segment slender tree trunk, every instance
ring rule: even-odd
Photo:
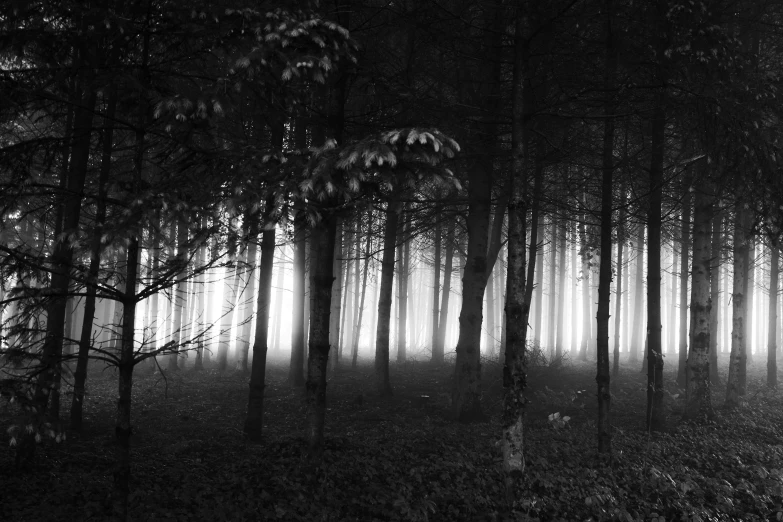
[[[218,368],[220,372],[225,372],[228,364],[228,354],[231,341],[232,328],[233,324],[233,316],[237,299],[239,279],[239,270],[237,266],[237,235],[235,229],[235,220],[230,217],[228,225],[228,257],[229,263],[226,270],[226,274],[225,278],[227,283],[223,290],[223,300],[220,321],[218,356]]]
[[[194,363],[194,370],[199,371],[203,370],[204,341],[206,334],[205,298],[207,275],[206,271],[202,271],[197,277],[194,291],[196,292],[195,299],[195,307],[194,311],[196,328],[196,335],[198,336],[196,353],[196,357]],[[204,241],[198,248],[198,252],[196,265],[199,267],[204,267],[207,261],[207,245]],[[207,224],[207,220],[205,216],[201,221],[202,228],[206,230]]]
[[[525,21],[522,8],[517,8],[515,24],[515,54],[512,83],[512,172],[509,180],[512,196],[509,206],[508,239],[508,261],[506,287],[506,307],[507,345],[503,370],[504,391],[501,447],[507,504],[512,505],[517,497],[520,482],[525,469],[524,446],[524,422],[525,404],[524,391],[526,383],[525,358],[529,303],[526,299],[526,226],[527,212],[526,203],[527,181],[527,137],[525,117],[530,110],[529,104],[524,106],[531,98],[524,86],[528,67],[529,50],[526,44],[527,39],[523,33]]]
[[[73,244],[69,241],[58,237],[55,242],[52,257],[52,272],[49,292],[52,297],[46,311],[46,329],[41,354],[40,365],[41,369],[35,388],[34,402],[39,414],[46,411],[51,391],[55,390],[56,402],[50,410],[51,417],[55,419],[59,417],[59,395],[58,382],[62,355],[67,295],[70,284],[70,268],[73,262],[74,252]],[[67,190],[61,196],[60,205],[62,209],[62,235],[66,237],[70,236],[78,231],[83,193],[90,154],[90,147],[94,109],[97,97],[90,71],[85,73],[87,77],[83,80],[83,92],[75,110],[70,168],[68,173]],[[89,62],[89,55],[78,58],[84,63]],[[84,54],[89,54],[93,50],[87,50]],[[87,70],[93,70],[88,65]]]
[[[778,246],[775,242],[771,242],[770,247],[771,253],[770,276],[770,287],[768,330],[767,365],[767,386],[774,389],[777,385],[777,320],[779,274],[779,250]]]
[[[597,373],[596,377],[598,402],[598,453],[610,454],[612,437],[610,411],[611,403],[609,351],[610,289],[612,277],[612,230],[613,176],[614,168],[613,159],[615,124],[613,116],[605,118],[604,126],[602,186],[600,248],[597,318]],[[613,10],[612,0],[607,0],[606,11],[607,20],[605,85],[607,93],[605,104],[605,113],[612,116],[615,112],[615,105],[613,96],[614,78],[616,67],[616,58],[614,53],[613,30],[612,24]]]
[[[433,362],[439,364],[444,362],[445,341],[448,318],[448,310],[450,301],[451,285],[453,266],[454,245],[456,220],[452,219],[449,224],[446,237],[446,253],[444,271],[444,278],[439,320],[438,323],[438,334],[433,349]]]
[[[188,225],[184,217],[179,219],[176,238],[177,246],[177,256],[176,260],[179,270],[176,277],[180,279],[175,288],[174,297],[174,312],[172,338],[174,345],[168,359],[168,371],[179,371],[178,358],[181,345],[184,340],[183,331],[183,312],[186,306],[187,300],[187,277],[186,279],[188,252],[187,248],[188,234]]]
[[[261,242],[261,255],[259,271],[259,286],[257,298],[257,311],[249,389],[247,414],[244,426],[244,433],[250,442],[257,443],[261,441],[263,433],[265,375],[267,359],[269,336],[269,322],[275,249],[275,237],[276,229],[272,220],[275,202],[274,193],[266,197],[263,220],[264,224]]]
[[[591,254],[587,242],[586,229],[584,221],[586,217],[585,213],[582,220],[579,224],[579,233],[581,241],[582,279],[582,336],[580,345],[579,360],[587,361],[587,356],[592,320],[590,316],[590,260]]]
[[[745,300],[746,307],[745,324],[745,353],[748,365],[753,363],[753,349],[755,341],[755,334],[754,327],[755,317],[754,310],[755,288],[755,277],[756,251],[755,238],[748,236],[748,253],[749,257],[747,267],[747,288]]]
[[[440,211],[436,217],[436,221],[434,233],[433,280],[432,327],[432,342],[433,351],[432,358],[435,359],[435,347],[438,341],[438,327],[440,311],[439,309],[440,299],[441,258],[441,252],[442,232]]]
[[[338,360],[342,353],[342,349],[339,345],[340,336],[342,295],[343,283],[343,271],[342,267],[343,261],[342,250],[343,232],[342,221],[338,219],[334,253],[334,272],[336,275],[332,293],[332,308],[330,314],[330,338],[332,367],[336,368],[338,364]]]
[[[618,230],[618,244],[615,303],[614,344],[612,375],[616,378],[619,374],[619,359],[620,349],[622,320],[627,314],[627,307],[624,315],[622,315],[624,271],[624,238],[622,233]],[[622,184],[619,204],[620,208],[620,213],[618,223],[620,229],[625,226],[626,214],[625,205],[627,188],[625,180]]]
[[[273,332],[271,342],[273,352],[277,354],[281,351],[280,341],[281,337],[280,333],[281,329],[281,313],[283,306],[284,267],[282,264],[278,264],[277,277],[275,284],[275,294],[274,303],[271,309],[271,315],[270,320],[274,321],[272,325]]]
[[[494,357],[496,353],[496,340],[495,331],[496,327],[495,314],[495,291],[494,293],[495,280],[494,271],[490,271],[485,293],[487,321],[486,336],[486,349],[488,356]]]
[[[306,387],[306,434],[310,456],[318,459],[323,453],[326,402],[326,377],[329,348],[329,322],[332,284],[333,280],[333,256],[337,223],[336,218],[327,212],[313,230],[311,235],[312,273],[311,280],[312,302],[309,342],[308,367]]]
[[[710,381],[712,385],[718,383],[718,353],[719,331],[720,288],[721,260],[721,231],[723,218],[722,213],[717,213],[712,219],[712,224],[710,280],[710,300],[711,304],[710,315],[710,345],[709,350],[710,372]]]
[[[683,190],[686,191],[683,198],[683,210],[681,218],[681,231],[680,242],[681,246],[680,261],[680,311],[679,342],[677,384],[680,388],[685,388],[686,384],[686,362],[688,350],[689,333],[688,322],[688,281],[690,249],[690,242],[689,235],[691,216],[691,198],[687,191],[687,184],[683,182]]]
[[[630,351],[630,362],[637,362],[642,345],[646,343],[646,336],[643,329],[644,320],[643,315],[643,299],[644,291],[643,287],[644,263],[644,244],[645,230],[643,224],[637,225],[636,249],[635,278],[634,293],[633,318]]]
[[[714,416],[711,400],[709,351],[710,347],[710,310],[712,306],[710,296],[711,232],[711,218],[713,211],[713,195],[705,192],[708,188],[696,191],[694,210],[693,239],[693,254],[692,287],[690,305],[691,311],[690,334],[691,342],[687,362],[686,397],[684,415],[686,419],[710,418]]]
[[[258,216],[247,213],[245,217],[248,232],[245,258],[246,264],[245,268],[248,280],[243,293],[240,321],[241,326],[238,338],[238,357],[236,369],[245,375],[249,372],[248,361],[250,346],[250,339],[254,307],[254,298],[256,294],[256,261],[258,245],[258,237],[259,231]]]
[[[541,346],[543,323],[543,284],[544,262],[544,251],[543,247],[545,230],[544,219],[540,218],[536,233],[539,243],[536,248],[536,256],[535,297],[534,301],[535,305],[534,328],[533,327],[534,337],[534,344],[537,348]]]
[[[558,327],[556,336],[555,351],[555,356],[556,360],[561,361],[565,350],[564,347],[566,340],[565,338],[567,327],[565,319],[566,291],[566,235],[567,231],[565,222],[561,221],[559,234],[558,251],[559,263],[557,303],[559,309],[557,313],[558,321]]]
[[[669,319],[667,348],[667,352],[673,353],[677,353],[676,326],[677,313],[676,312],[678,291],[677,280],[677,265],[678,257],[674,239],[671,248],[672,254],[671,275],[670,282],[671,286],[670,291],[671,299],[669,309]]]
[[[656,50],[659,62],[656,67],[656,79],[659,83],[655,96],[651,127],[651,146],[649,180],[649,203],[647,219],[648,231],[648,250],[647,281],[648,285],[647,316],[648,348],[647,352],[648,366],[647,409],[646,413],[647,427],[648,431],[657,431],[663,429],[665,421],[663,406],[664,393],[663,382],[663,371],[664,363],[661,348],[661,258],[661,233],[663,186],[666,116],[665,110],[666,88],[666,79],[663,65],[668,29],[667,15],[668,9],[667,0],[657,0],[657,24],[662,31],[657,35]]]
[[[387,204],[380,286],[380,297],[378,303],[378,321],[376,337],[375,369],[377,390],[381,396],[388,396],[392,394],[392,389],[389,379],[389,353],[391,313],[394,270],[395,245],[397,237],[399,214],[400,210],[398,202],[392,200]],[[437,325],[434,325],[434,331],[437,331]],[[436,258],[436,265],[440,260]]]
[[[295,387],[304,386],[304,375],[303,371],[305,350],[305,339],[304,332],[305,326],[304,319],[306,303],[305,296],[306,228],[305,230],[306,220],[305,210],[302,202],[296,202],[294,213],[294,247],[293,270],[293,297],[291,354],[288,378],[288,383]],[[346,315],[351,313],[347,310]]]
[[[114,510],[121,520],[127,519],[131,475],[130,460],[131,411],[132,391],[132,381],[134,365],[134,329],[136,305],[135,296],[138,268],[138,260],[140,252],[138,237],[134,235],[130,240],[127,252],[127,257],[124,299],[123,298],[122,336],[118,367],[119,373],[118,397],[116,414],[115,435],[117,443],[116,450],[116,470],[114,474],[113,503]]]
[[[103,224],[106,217],[106,200],[107,192],[106,188],[111,170],[111,159],[113,148],[114,119],[117,99],[116,86],[112,84],[109,90],[106,114],[104,120],[103,147],[98,185],[95,222],[90,253],[90,264],[87,275],[86,296],[83,322],[80,337],[76,369],[74,375],[74,390],[70,414],[70,428],[77,432],[81,432],[83,419],[83,403],[85,395],[85,385],[87,374],[89,352],[92,342],[92,334],[96,303],[96,295],[102,246]],[[154,241],[158,241],[158,235],[153,233]],[[153,263],[153,271],[158,267]],[[152,249],[158,246],[155,242]],[[155,254],[155,261],[159,260]]]
[[[364,253],[363,273],[362,278],[361,289],[356,288],[360,293],[359,301],[356,313],[357,317],[354,327],[352,354],[352,367],[356,369],[357,363],[359,342],[361,331],[361,326],[365,303],[370,256],[372,235],[371,231],[372,223],[372,208],[368,213],[368,224],[367,235]]]
[[[725,406],[729,408],[737,408],[740,404],[741,398],[746,392],[746,339],[745,334],[747,308],[746,304],[748,267],[749,259],[749,231],[747,211],[743,208],[740,202],[735,207],[735,219],[733,257],[732,320],[731,351],[729,358],[729,367]]]
[[[558,235],[559,230],[554,217],[551,223],[551,237],[549,283],[548,315],[547,320],[548,324],[547,341],[548,349],[550,360],[555,353],[557,318],[557,290],[556,286],[557,262],[557,254],[559,243]]]

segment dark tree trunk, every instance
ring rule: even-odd
[[[710,315],[710,345],[709,350],[710,372],[710,381],[712,385],[718,383],[718,354],[719,332],[720,287],[721,259],[721,233],[723,218],[722,213],[717,213],[712,219],[711,257],[710,276],[710,300],[711,304]]]
[[[677,384],[680,388],[685,388],[686,384],[686,362],[688,350],[688,281],[690,249],[690,242],[689,235],[691,216],[691,198],[688,192],[688,185],[683,182],[683,189],[685,193],[683,196],[683,209],[681,219],[681,228],[680,243],[681,247],[680,256],[680,316]]]
[[[607,93],[605,108],[606,118],[604,124],[601,205],[600,250],[597,316],[597,373],[596,377],[598,402],[598,453],[611,454],[611,426],[610,409],[611,403],[609,351],[610,289],[612,277],[612,233],[613,173],[614,169],[613,158],[615,124],[613,116],[615,109],[613,91],[616,62],[614,50],[612,21],[613,11],[612,0],[606,0],[607,31],[606,38],[606,67],[604,80]]]
[[[579,233],[581,241],[581,256],[582,266],[581,270],[582,284],[582,336],[580,344],[579,359],[585,361],[587,360],[587,356],[591,327],[592,318],[590,316],[590,271],[590,251],[587,240],[585,221],[587,215],[583,213],[583,218],[579,225]]]
[[[644,242],[645,232],[643,224],[637,225],[636,249],[635,277],[634,294],[633,316],[630,350],[630,362],[637,362],[640,354],[641,348],[645,343],[646,337],[643,330],[643,297],[644,293],[643,284]]]
[[[549,326],[547,334],[547,339],[548,351],[551,359],[555,352],[557,320],[557,289],[556,285],[557,265],[557,254],[559,244],[558,235],[559,230],[555,219],[553,218],[551,224],[550,268],[549,271],[549,290],[548,313],[547,321]]]
[[[247,224],[247,242],[245,259],[246,263],[245,268],[248,280],[243,291],[242,304],[241,310],[242,314],[239,321],[241,325],[241,332],[238,336],[238,357],[236,369],[243,374],[249,373],[248,361],[254,304],[254,298],[256,294],[256,259],[257,255],[259,227],[258,216],[247,213],[245,217]]]
[[[729,358],[729,367],[725,406],[729,408],[739,407],[742,397],[746,392],[746,369],[747,365],[746,350],[746,302],[749,255],[749,228],[747,211],[742,208],[742,203],[735,204],[735,222],[733,244],[733,261],[732,316],[731,350]]]
[[[83,416],[83,405],[90,347],[92,342],[92,334],[96,303],[96,295],[102,245],[103,226],[106,216],[106,188],[111,170],[111,159],[113,148],[114,119],[117,101],[116,88],[112,83],[110,89],[104,122],[103,141],[103,147],[98,185],[98,192],[96,202],[96,214],[90,253],[90,265],[88,269],[83,323],[80,337],[76,369],[74,375],[74,389],[70,414],[70,426],[73,431],[80,432],[82,428]],[[153,236],[157,241],[158,237],[153,230]],[[154,243],[153,250],[158,245]],[[158,268],[153,264],[153,270]]]
[[[174,371],[179,370],[178,358],[181,346],[185,340],[183,335],[183,321],[184,311],[186,307],[188,294],[187,289],[187,266],[188,252],[187,248],[188,234],[188,223],[184,218],[180,218],[177,227],[176,244],[177,242],[177,257],[176,261],[179,269],[176,276],[179,280],[175,287],[174,298],[174,314],[172,330],[172,340],[174,344],[168,359],[168,371]]]
[[[305,350],[304,317],[306,304],[305,295],[306,227],[306,217],[302,202],[297,202],[295,206],[294,225],[293,289],[292,334],[291,354],[288,381],[294,387],[303,386],[305,381],[303,371]]]
[[[395,245],[397,237],[399,214],[400,210],[399,204],[393,200],[387,204],[380,282],[380,295],[378,303],[378,321],[376,337],[375,369],[377,390],[381,396],[388,396],[392,394],[392,389],[389,378],[389,353],[391,313],[395,257]]]
[[[247,414],[244,426],[244,432],[249,441],[256,443],[261,441],[263,429],[265,376],[268,348],[271,295],[275,248],[275,235],[276,229],[272,220],[275,202],[274,194],[270,194],[266,199],[264,211],[264,224],[261,243],[261,255],[259,271],[259,287],[257,299],[257,309],[256,322],[248,399],[248,405]]]
[[[353,328],[352,367],[356,369],[357,363],[359,342],[361,331],[361,327],[365,304],[368,274],[372,240],[372,208],[368,213],[368,223],[364,255],[361,288],[356,288],[359,293],[359,300],[356,312],[356,321]]]
[[[339,362],[339,358],[342,353],[342,349],[339,343],[340,337],[343,279],[343,273],[342,266],[343,262],[342,249],[343,234],[342,231],[342,220],[338,219],[334,253],[334,272],[336,275],[332,293],[332,309],[330,313],[330,339],[332,368],[336,368]]]
[[[619,373],[619,365],[620,343],[625,338],[621,338],[622,315],[624,271],[623,263],[624,245],[624,235],[618,229],[618,245],[616,282],[615,305],[614,342],[613,364],[612,373],[615,378]],[[619,204],[620,208],[620,213],[618,223],[619,227],[625,227],[626,214],[625,205],[627,188],[625,180],[622,185]],[[628,312],[627,308],[625,314],[627,317]]]
[[[540,218],[536,232],[538,240],[536,248],[535,277],[535,298],[533,302],[535,306],[534,326],[533,330],[534,334],[534,345],[540,348],[543,328],[543,284],[544,262],[544,251],[543,246],[545,230],[544,219]]]
[[[686,391],[684,418],[690,419],[703,418],[712,418],[714,414],[711,401],[709,352],[710,344],[710,311],[711,307],[710,290],[711,239],[710,230],[713,207],[713,195],[697,189],[694,206],[692,287],[690,305],[691,310],[690,337],[691,342],[687,360]]]
[[[307,378],[306,387],[306,436],[311,457],[318,458],[323,452],[326,403],[326,377],[329,348],[329,323],[332,285],[334,277],[332,272],[337,218],[327,212],[312,232],[311,239],[311,313]]]
[[[435,219],[436,219],[434,234],[433,278],[433,292],[432,315],[432,337],[431,344],[433,348],[432,358],[435,359],[435,347],[438,342],[438,332],[440,296],[441,262],[442,232],[440,211]]]
[[[439,364],[444,362],[445,341],[448,318],[448,311],[450,299],[453,265],[454,245],[456,220],[452,219],[447,230],[446,243],[446,253],[444,271],[444,278],[439,320],[438,323],[438,333],[435,344],[433,347],[433,362]]]
[[[555,359],[561,361],[565,350],[565,336],[567,328],[565,321],[565,313],[566,297],[565,293],[566,285],[566,237],[567,231],[565,222],[561,221],[560,226],[558,246],[558,286],[557,300],[558,306],[558,310],[557,314],[558,320],[558,327],[556,336],[555,351]]]
[[[767,371],[767,386],[774,389],[777,385],[777,365],[776,361],[777,355],[777,318],[779,273],[779,249],[777,243],[773,241],[770,245],[771,254],[770,275],[770,291],[768,321]]]

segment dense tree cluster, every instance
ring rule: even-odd
[[[524,468],[525,363],[532,357],[596,359],[599,453],[612,454],[611,381],[622,351],[648,373],[646,424],[650,431],[665,428],[663,358],[676,352],[687,420],[712,418],[718,351],[730,351],[726,406],[742,406],[748,357],[767,354],[769,386],[777,386],[779,243],[783,229],[779,157],[780,8],[775,2],[566,0],[548,2],[335,0],[331,2],[115,0],[4,2],[0,12],[0,246],[3,389],[25,408],[25,424],[35,428],[9,432],[22,458],[42,435],[81,430],[88,363],[117,367],[115,512],[127,516],[130,472],[131,398],[134,371],[173,373],[187,365],[199,370],[212,355],[220,372],[228,371],[230,357],[249,378],[246,437],[262,441],[267,352],[277,355],[284,332],[291,336],[289,381],[306,394],[306,439],[313,460],[323,453],[328,371],[357,362],[361,348],[371,347],[378,395],[391,396],[390,361],[404,362],[416,348],[435,363],[454,362],[450,407],[455,422],[483,422],[482,385],[500,376],[482,373],[482,357],[500,358],[505,390],[501,445],[508,500],[513,504]],[[69,422],[62,418],[65,385],[72,387]]]

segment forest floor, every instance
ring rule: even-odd
[[[301,392],[286,385],[287,363],[270,364],[265,405],[265,441],[257,446],[245,443],[242,432],[247,396],[246,375],[183,371],[164,380],[160,375],[139,374],[134,381],[131,520],[325,521],[592,520],[780,520],[783,513],[783,393],[766,389],[764,363],[751,367],[746,405],[736,412],[722,410],[724,387],[713,387],[713,399],[718,415],[714,422],[698,425],[680,423],[682,400],[671,369],[666,370],[668,431],[650,435],[644,429],[645,379],[637,366],[622,365],[620,376],[612,381],[613,459],[599,459],[596,450],[595,363],[567,361],[563,364],[530,368],[528,398],[524,487],[514,512],[505,507],[498,447],[502,387],[498,363],[486,360],[483,371],[486,386],[484,404],[492,419],[485,424],[460,425],[449,420],[448,393],[452,367],[415,362],[392,366],[393,399],[383,401],[374,396],[372,365],[340,369],[329,378],[325,451],[320,466],[307,461],[303,433],[305,406]],[[90,376],[83,435],[69,434],[65,442],[44,441],[31,464],[15,470],[13,448],[0,448],[0,521],[101,520],[112,481],[114,400],[117,386],[113,371],[94,372]],[[5,429],[12,421],[10,408],[0,405],[0,421]]]

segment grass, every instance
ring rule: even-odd
[[[272,361],[267,376],[264,443],[256,445],[245,443],[242,432],[247,396],[247,377],[232,373],[182,371],[166,378],[140,371],[134,383],[131,520],[260,520],[355,521],[558,520],[779,520],[783,511],[783,394],[764,387],[765,364],[750,367],[747,402],[739,411],[722,411],[724,388],[715,385],[712,396],[719,415],[714,422],[696,425],[680,423],[682,393],[674,387],[672,370],[666,372],[668,429],[651,435],[644,431],[645,381],[638,365],[623,365],[620,376],[613,380],[613,459],[600,459],[596,452],[595,364],[575,361],[529,369],[525,483],[513,511],[504,504],[498,447],[501,392],[499,364],[489,360],[484,363],[485,406],[491,417],[489,424],[459,425],[448,419],[451,367],[415,362],[391,367],[395,397],[383,401],[375,397],[372,365],[339,369],[329,380],[325,456],[319,464],[306,459],[303,431],[305,407],[301,392],[286,385],[287,363]],[[66,442],[44,441],[30,465],[15,470],[13,448],[0,449],[0,519],[10,521],[103,520],[112,482],[115,379],[112,371],[93,372],[90,377],[83,435],[68,434]],[[0,407],[2,426],[14,422],[13,407]],[[570,419],[566,424],[548,421],[553,412]]]

